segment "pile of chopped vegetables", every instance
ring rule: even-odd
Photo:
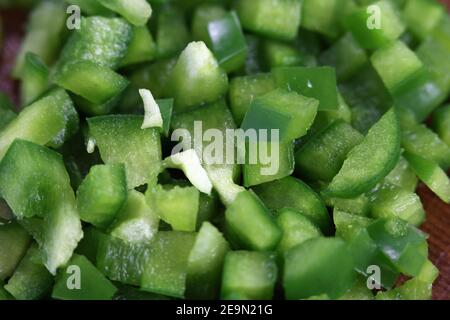
[[[450,17],[437,0],[71,0],[0,0],[0,7],[30,7],[27,30],[11,74],[20,83],[20,104],[15,106],[4,93],[0,97],[0,299],[173,299],[430,299],[438,270],[428,259],[427,235],[418,229],[427,217],[420,199],[415,192],[419,179],[446,203],[450,203],[450,105],[446,105],[450,91]],[[258,132],[258,138],[224,139],[231,132],[253,132]],[[233,156],[217,161],[220,152]],[[252,152],[269,158],[253,158]]]

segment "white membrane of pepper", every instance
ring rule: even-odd
[[[160,109],[153,96],[150,90],[144,89],[140,89],[139,92],[144,104],[144,120],[141,129],[154,128],[154,127],[161,128],[163,127],[163,121]]]

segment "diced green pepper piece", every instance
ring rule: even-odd
[[[307,185],[301,181],[292,177],[287,177],[280,180],[274,181],[257,186],[253,188],[255,192],[267,206],[271,210],[275,212],[284,208],[292,208],[297,210],[308,218],[326,234],[331,230],[331,221],[326,208],[321,198]]]
[[[351,77],[363,67],[368,60],[367,54],[365,51],[354,38],[351,33],[347,33],[337,41],[326,51],[322,53],[319,59],[321,64],[331,66],[336,69],[336,76],[339,81],[345,81]]]
[[[118,67],[128,51],[128,47],[133,35],[133,28],[127,22],[120,18],[108,18],[95,16],[81,19],[81,26],[79,30],[75,30],[62,51],[58,64],[58,69],[61,69],[64,65],[82,61],[88,61],[103,67],[115,69]]]
[[[84,234],[83,238],[80,242],[75,252],[80,255],[84,256],[95,265],[97,264],[97,254],[100,242],[104,237],[109,237],[97,228],[93,226],[88,226],[84,228]]]
[[[61,157],[58,153],[46,148],[24,140],[15,140],[0,164],[0,192],[18,218],[38,216],[44,219],[41,249],[46,267],[51,273],[55,274],[57,269],[67,263],[83,234],[76,204],[75,196],[70,184],[70,180]]]
[[[45,64],[40,57],[33,53],[29,52],[25,56],[24,64],[22,73],[21,92],[21,99],[22,105],[27,105],[32,102],[47,90],[49,83],[49,72],[48,68]]]
[[[172,226],[173,230],[178,231],[192,232],[196,230],[197,220],[199,209],[199,204],[200,192],[194,187],[183,187],[167,185],[168,186],[161,186],[159,185],[154,188],[149,188],[146,195],[148,205],[152,207],[157,215],[164,221]]]
[[[374,218],[400,218],[415,226],[420,226],[425,219],[425,212],[420,199],[417,194],[411,192],[399,187],[386,186],[377,191],[376,198],[371,204],[371,213]]]
[[[368,197],[364,194],[357,197],[348,199],[342,198],[338,198],[323,196],[324,200],[328,206],[332,207],[335,209],[341,210],[355,215],[363,217],[367,217],[370,212],[370,202]]]
[[[402,138],[402,145],[407,152],[416,154],[424,157],[437,163],[445,170],[450,167],[450,147],[441,140],[438,135],[424,125],[417,125],[403,131]]]
[[[290,208],[287,208],[280,210],[276,219],[282,231],[282,237],[280,243],[278,244],[277,251],[284,257],[288,251],[288,250],[312,238],[323,236],[320,229],[304,215],[298,211]]]
[[[152,208],[147,203],[144,195],[137,191],[132,190],[128,192],[128,194],[126,202],[117,214],[114,222],[110,229],[111,230],[110,234],[125,241],[139,243],[149,242],[154,237],[158,230],[159,222],[159,218]]]
[[[377,49],[390,42],[397,39],[405,30],[405,26],[396,7],[389,1],[384,0],[382,1],[378,1],[366,7],[359,9],[348,17],[345,22],[347,29],[350,31],[361,46],[367,49]]]
[[[238,18],[235,12],[233,11],[218,19],[208,23],[208,31],[209,43],[214,54],[220,66],[228,72],[232,72],[238,70],[244,65],[247,57],[247,44]]]
[[[238,77],[234,77],[230,82],[229,94],[230,106],[231,111],[236,122],[239,126],[241,124],[251,104],[254,99],[276,89],[273,79],[270,74],[256,74],[258,75],[253,75]]]
[[[281,142],[289,142],[305,135],[312,124],[316,116],[319,103],[316,99],[311,98],[307,98],[295,92],[289,92],[286,90],[278,89],[256,98],[252,101],[241,126],[245,130],[253,129],[257,130],[264,129],[269,131],[273,129],[279,130],[279,137]]]
[[[405,153],[405,157],[408,161],[411,167],[415,172],[420,179],[422,181],[442,200],[447,203],[450,203],[450,180],[446,173],[441,168],[437,163],[431,160],[426,159],[416,154],[410,153]]]
[[[108,9],[103,6],[96,0],[69,0],[68,3],[71,4],[76,5],[80,7],[82,12],[88,15],[99,16],[111,16],[113,13]]]
[[[388,109],[392,107],[393,103],[390,93],[388,92],[378,74],[371,65],[368,63],[353,77],[348,81],[340,85],[340,90],[345,100],[350,106],[352,115],[351,123],[353,127],[362,133],[366,134],[369,129],[375,124]]]
[[[401,219],[396,218],[394,219],[380,219],[367,227],[367,231],[378,247],[388,259],[392,262],[399,272],[411,276],[417,276],[420,272],[427,259],[428,251],[426,239],[426,235],[421,231]]]
[[[75,254],[69,262],[66,268],[61,270],[53,289],[52,296],[53,299],[66,300],[111,300],[118,289],[84,256]],[[79,279],[75,280],[72,277],[79,276]]]
[[[433,115],[433,127],[436,133],[438,134],[442,141],[444,141],[449,147],[450,145],[450,105],[448,105],[440,108],[435,111]]]
[[[172,99],[161,99],[156,101],[159,107],[163,121],[163,125],[162,132],[164,136],[168,137],[170,129],[172,119],[174,100]]]
[[[189,111],[203,104],[216,101],[225,94],[228,88],[228,78],[225,72],[219,65],[216,59],[203,42],[191,42],[181,54],[172,72],[171,86],[175,103],[175,112]]]
[[[370,225],[373,221],[373,219],[345,212],[337,208],[335,208],[333,212],[333,219],[336,229],[336,237],[340,237],[346,241],[350,241],[357,235],[360,230],[365,228]]]
[[[51,144],[59,145],[63,143],[73,131],[78,128],[78,115],[70,99],[64,91],[53,91],[53,92],[23,109],[21,113],[4,128],[0,133],[0,159],[3,157],[11,144],[16,139],[25,139],[31,142],[44,145]]]
[[[156,20],[156,32],[157,56],[158,59],[172,57],[184,49],[190,40],[189,31],[183,13],[177,8],[173,6],[164,6],[158,13]]]
[[[42,299],[50,291],[54,281],[53,277],[42,263],[41,257],[41,253],[36,245],[32,245],[28,250],[26,254],[18,266],[13,275],[5,286],[5,288],[16,300],[35,300]]]
[[[226,15],[227,15],[227,11],[221,5],[213,3],[205,3],[198,6],[194,11],[192,20],[191,29],[193,39],[197,41],[202,41],[210,45],[208,42],[209,40],[208,24],[213,21],[220,19]]]
[[[275,68],[272,72],[276,85],[289,91],[294,91],[301,95],[319,100],[319,111],[334,109],[336,109],[338,105],[338,98],[336,76],[334,68],[328,67],[286,67],[282,68]]]
[[[274,218],[270,212],[253,192],[249,191],[241,191],[236,197],[233,203],[227,207],[225,214],[226,229],[235,239],[239,246],[245,249],[249,249],[259,251],[268,251],[274,249],[278,244],[281,238],[281,231],[276,223]]]
[[[121,63],[121,67],[139,63],[151,61],[156,57],[157,51],[156,45],[151,33],[147,26],[143,26],[139,27],[133,27],[133,35],[128,47],[128,50],[126,54]]]
[[[295,158],[296,162],[296,170],[299,175],[314,180],[331,181],[341,168],[344,161],[350,151],[363,140],[363,136],[344,121],[338,120],[329,126],[326,130],[312,138],[296,152]]]
[[[362,142],[351,150],[338,174],[333,179],[329,186],[323,192],[328,195],[346,198],[355,197],[370,190],[396,166],[400,155],[400,130],[395,110],[391,109],[371,128]]]
[[[371,60],[372,64],[379,74],[388,90],[394,95],[400,86],[405,85],[404,83],[410,81],[414,81],[414,77],[418,76],[423,68],[423,64],[414,52],[407,47],[402,41],[396,41],[379,49],[372,55]]]
[[[111,280],[121,282],[121,283],[139,286],[141,281],[141,277],[150,253],[150,248],[149,244],[134,243],[128,242],[112,236],[102,236],[99,241],[96,259],[98,269],[107,277]]]
[[[342,32],[341,20],[343,15],[344,17],[347,6],[350,1],[344,0],[303,0],[302,7],[302,27],[308,30],[315,31],[328,37],[335,38]]]
[[[347,291],[344,295],[339,298],[339,300],[348,300],[357,301],[368,300],[372,300],[374,299],[374,295],[371,290],[367,287],[366,279],[362,278],[358,278],[352,287],[349,289]]]
[[[97,0],[100,4],[112,11],[116,12],[122,16],[134,25],[139,26],[144,26],[149,19],[152,13],[152,9],[149,3],[145,0],[135,0],[131,2],[127,0]]]
[[[335,299],[341,296],[352,286],[354,279],[354,274],[353,269],[354,265],[352,257],[345,243],[341,240],[337,238],[324,238],[321,237],[308,240],[288,251],[285,260],[283,278],[283,282],[286,298],[291,300],[296,299],[302,299],[321,294],[327,294],[330,298]]]
[[[293,173],[295,164],[294,161],[294,146],[292,142],[262,141],[251,141],[246,144],[246,160],[243,169],[243,183],[245,187],[255,186],[289,176]],[[259,156],[257,158],[253,158],[254,154]]]
[[[5,280],[11,276],[28,248],[30,243],[30,237],[26,231],[16,222],[10,222],[12,223],[4,224],[0,225],[0,243],[2,243],[2,246],[0,246],[0,281]]]
[[[22,79],[25,61],[25,57],[28,52],[32,52],[41,58],[46,65],[51,65],[57,56],[64,37],[63,36],[65,31],[67,18],[66,11],[66,5],[59,1],[41,1],[33,10],[28,22],[27,33],[23,41],[12,72],[14,77]]]
[[[409,29],[415,36],[421,40],[425,39],[438,24],[440,19],[445,15],[445,10],[443,6],[434,0],[417,0],[415,1],[407,1],[404,10],[404,18],[407,25]]]
[[[97,105],[101,105],[105,104],[113,99],[125,90],[129,83],[127,79],[110,69],[88,61],[82,61],[70,64],[70,63],[61,68],[55,77],[55,83],[72,92]],[[87,112],[96,114],[95,110],[89,110],[88,108]],[[107,109],[102,112],[107,113],[111,110]]]
[[[303,66],[316,66],[317,62],[314,56],[304,53],[293,46],[290,45],[283,42],[271,40],[265,40],[263,43],[263,49],[264,60],[266,67],[270,70],[274,68],[282,67]]]
[[[238,0],[235,6],[243,27],[246,30],[277,39],[284,40],[293,40],[297,35],[301,19],[301,2],[297,0]]]
[[[200,127],[204,131],[211,129],[215,129],[222,134],[222,137],[226,137],[226,133],[227,129],[236,129],[233,118],[226,104],[223,99],[194,111],[174,115],[171,126],[173,130],[180,129],[188,130],[181,136],[183,150],[187,150],[195,148],[198,153],[209,145],[209,142],[203,140],[197,133]],[[224,164],[223,159],[216,161],[210,152],[202,152],[204,166],[209,178],[224,204],[230,204],[238,193],[244,189],[234,183],[235,179],[239,176],[239,168],[234,161],[233,164]],[[235,143],[229,139],[225,139],[224,149],[215,151],[223,155],[227,155],[227,151],[235,149]]]
[[[192,248],[195,242],[196,235],[193,233],[187,233],[172,231],[160,231],[156,236],[150,247],[150,252],[141,280],[141,288],[145,291],[181,298],[185,295],[189,256]]]
[[[225,258],[222,278],[221,299],[228,299],[264,300],[272,299],[274,292],[274,288],[277,277],[278,270],[273,256],[269,253],[242,251],[229,251]]]
[[[128,188],[132,188],[145,184],[151,179],[157,176],[160,171],[161,159],[161,144],[158,130],[154,128],[146,129],[140,129],[143,122],[143,116],[112,115],[110,116],[95,117],[88,119],[89,131],[90,136],[95,140],[96,144],[99,148],[102,159],[106,164],[113,164],[124,163],[126,171]]]
[[[111,164],[109,165],[99,165],[91,167],[90,171],[79,187],[77,193],[77,206],[82,220],[90,223],[97,227],[104,228],[108,227],[113,221],[126,200],[127,196],[127,188],[125,170],[124,164]]]
[[[186,297],[193,299],[213,299],[217,298],[220,289],[222,270],[225,256],[229,249],[228,243],[220,232],[213,225],[208,222],[204,222],[201,227],[196,238],[194,245],[190,253],[188,261],[188,267],[186,283]]]
[[[384,184],[386,184],[394,186],[399,187],[410,192],[414,192],[416,190],[418,179],[408,162],[403,156],[401,156],[398,163],[394,169],[386,176],[384,180]]]
[[[386,288],[391,288],[396,282],[400,274],[396,267],[392,263],[380,250],[367,231],[367,227],[362,227],[368,224],[369,220],[364,221],[360,220],[361,225],[352,231],[351,237],[347,240],[349,249],[352,255],[355,265],[355,271],[363,275],[367,278],[372,275],[369,268],[371,266],[378,266],[380,269],[380,280],[378,284]],[[356,220],[353,216],[349,221],[351,223]],[[375,281],[379,279],[373,278]]]

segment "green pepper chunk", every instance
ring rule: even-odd
[[[273,255],[267,253],[244,251],[230,251],[225,258],[222,280],[221,299],[260,300],[268,300],[272,298],[278,270]]]
[[[67,268],[61,270],[61,271],[57,278],[52,294],[52,298],[62,300],[111,300],[118,289],[97,269],[95,267],[86,257],[75,254],[69,262]],[[75,276],[81,277],[78,280],[70,279]]]
[[[21,87],[21,99],[22,105],[28,105],[40,96],[47,90],[49,83],[49,72],[48,68],[45,64],[40,57],[30,52],[26,54],[25,59],[23,70],[22,80]]]
[[[329,186],[324,191],[327,195],[349,198],[357,196],[370,190],[396,166],[400,155],[400,130],[395,110],[391,109],[371,128],[362,142],[351,150],[338,174],[333,179]]]
[[[14,273],[5,286],[5,288],[16,300],[36,300],[44,298],[49,291],[50,291],[54,281],[53,277],[42,263],[41,254],[37,246],[35,244],[30,247],[18,266]]]
[[[161,157],[161,144],[158,130],[153,128],[147,129],[140,129],[143,122],[143,116],[113,115],[107,116],[88,118],[89,134],[94,140],[99,149],[103,161],[107,164],[113,164],[124,163],[126,171],[128,189],[145,184],[160,173]]]
[[[208,29],[209,42],[213,52],[220,66],[228,72],[236,71],[244,65],[247,57],[247,47],[246,40],[242,31],[239,20],[235,12],[234,11],[227,14],[219,19],[209,22]]]
[[[285,261],[283,277],[283,283],[285,294],[287,299],[303,299],[322,294],[326,294],[333,299],[339,298],[352,286],[354,279],[354,274],[353,269],[354,265],[352,257],[344,242],[337,238],[326,238],[321,237],[311,239],[289,250],[286,256]]]
[[[16,222],[10,222],[12,223],[0,225],[0,242],[3,244],[0,248],[0,282],[10,277],[13,273],[26,251],[29,246],[30,242],[30,237],[26,231]]]
[[[253,192],[249,191],[241,191],[236,197],[233,203],[227,207],[225,214],[226,227],[225,228],[228,233],[239,246],[243,248],[258,251],[267,251],[275,249],[281,238],[281,231],[276,223],[274,218],[270,212]]]
[[[229,245],[220,231],[209,222],[204,222],[199,231],[192,249],[189,256],[188,263],[188,267],[186,283],[186,297],[193,299],[213,299],[217,298],[219,291],[224,260],[226,255],[229,250]]]
[[[255,192],[267,206],[271,210],[276,213],[279,210],[286,208],[292,208],[297,210],[307,217],[326,234],[328,234],[331,228],[331,222],[326,208],[321,198],[307,185],[301,181],[292,177],[287,177],[282,179],[260,185],[253,188]]]
[[[206,103],[214,102],[226,93],[228,86],[228,78],[225,72],[219,65],[216,59],[203,42],[191,42],[181,54],[172,72],[171,85],[172,94],[175,100],[175,112],[189,111]]]
[[[446,173],[441,168],[437,163],[431,160],[426,159],[418,155],[411,153],[406,153],[405,156],[412,168],[420,179],[442,200],[447,203],[450,203],[450,180]]]
[[[347,17],[345,23],[348,30],[350,31],[361,46],[367,49],[376,49],[398,38],[405,30],[405,26],[401,19],[397,8],[389,1],[383,0],[384,1],[379,1],[358,10]]]
[[[322,132],[312,138],[303,146],[297,151],[295,156],[296,162],[296,171],[300,175],[314,180],[331,181],[339,171],[348,153],[363,140],[363,136],[348,124],[341,120],[337,120]]]
[[[80,220],[76,205],[75,196],[70,184],[70,180],[61,157],[58,153],[28,141],[20,140],[15,140],[0,164],[0,192],[12,209],[17,218],[32,217],[43,217],[42,243],[40,245],[46,267],[54,275],[57,269],[67,263],[83,234]]]
[[[293,91],[306,97],[318,99],[319,103],[319,111],[334,109],[336,109],[338,105],[338,99],[336,78],[336,74],[334,68],[328,67],[285,67],[272,70],[272,74],[274,78],[276,85],[289,91]]]
[[[245,0],[238,0],[236,3],[236,9],[244,29],[266,36],[282,40],[291,40],[295,38],[297,34],[301,19],[301,2],[296,0],[255,0],[251,1]]]
[[[121,67],[126,66],[144,62],[152,61],[156,57],[157,51],[156,45],[151,33],[147,26],[143,26],[139,27],[133,27],[133,35],[131,40],[129,44],[127,53],[121,63]]]
[[[434,129],[438,134],[442,141],[443,141],[448,145],[450,146],[450,105],[446,105],[436,110],[433,115],[433,127]]]
[[[187,233],[172,231],[160,231],[156,236],[150,247],[150,251],[141,279],[141,288],[145,291],[181,298],[185,295],[189,255],[195,242],[196,236],[194,233]]]
[[[427,236],[421,231],[404,221],[397,218],[387,220],[385,219],[379,219],[367,227],[368,233],[383,254],[396,268],[401,273],[411,276],[417,276],[427,259],[428,249],[426,239]]]
[[[116,217],[119,210],[125,202],[127,197],[127,188],[125,172],[125,168],[123,164],[117,164],[113,165],[100,165],[91,167],[90,171],[77,190],[77,206],[82,220],[101,228],[105,228],[111,224]]]
[[[100,4],[112,11],[116,12],[121,15],[131,23],[137,26],[142,26],[146,24],[150,17],[152,13],[152,9],[149,3],[145,0],[135,0],[131,3],[126,0],[97,0]]]

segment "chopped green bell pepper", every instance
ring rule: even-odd
[[[30,52],[25,55],[24,65],[22,73],[21,94],[21,99],[22,105],[28,105],[40,96],[47,90],[49,83],[49,72],[48,68],[39,56]]]
[[[276,85],[289,91],[294,91],[301,95],[311,98],[316,98],[319,102],[319,111],[334,109],[336,109],[338,105],[338,96],[335,70],[330,67],[285,67],[283,68],[275,68],[272,72]]]
[[[135,0],[131,3],[126,0],[97,0],[100,4],[112,11],[116,12],[122,16],[134,25],[139,26],[145,26],[152,13],[152,9],[149,3],[145,0]]]
[[[270,212],[253,192],[249,191],[241,191],[236,197],[233,203],[228,206],[225,213],[226,231],[235,239],[233,239],[240,247],[257,251],[267,251],[275,249],[281,238],[281,230],[276,223],[274,218]]]
[[[104,228],[108,227],[116,217],[118,212],[124,204],[127,198],[127,187],[125,171],[125,166],[122,164],[114,164],[112,165],[100,165],[91,167],[90,171],[77,190],[77,206],[82,220],[90,223],[97,227]]]
[[[449,146],[450,146],[450,105],[446,105],[436,110],[433,115],[433,127],[434,129],[441,139],[443,141]]]
[[[306,241],[290,249],[286,255],[283,276],[283,284],[286,298],[291,300],[296,299],[303,299],[322,294],[327,294],[330,298],[335,299],[341,296],[353,285],[354,277],[354,273],[353,269],[354,265],[352,257],[344,242],[337,238],[328,238],[318,237]]]
[[[313,137],[295,153],[296,167],[296,172],[300,175],[312,180],[331,181],[341,168],[348,153],[357,145],[362,142],[363,136],[348,124],[341,120],[337,120],[322,132]]]
[[[30,237],[26,231],[16,222],[12,222],[10,223],[0,225],[0,242],[3,244],[0,248],[0,281],[8,279],[13,273],[26,251],[30,244]]]
[[[41,257],[41,253],[35,244],[30,247],[18,266],[14,273],[5,286],[5,288],[16,300],[36,300],[44,298],[46,294],[50,291],[54,281],[53,277],[42,263]]]
[[[398,161],[400,154],[400,130],[395,110],[391,109],[371,128],[362,142],[351,150],[338,174],[335,176],[330,184],[323,192],[328,195],[346,198],[355,197],[370,190],[382,179],[393,170]]]
[[[214,20],[208,23],[208,35],[209,41],[207,42],[210,46],[220,66],[228,72],[232,72],[241,68],[245,63],[247,56],[247,44],[238,18],[235,12],[233,11],[216,20]]]
[[[297,210],[311,220],[314,224],[320,228],[323,233],[328,234],[331,229],[331,221],[326,208],[321,198],[307,185],[301,181],[292,177],[287,177],[280,180],[274,181],[257,186],[253,188],[256,193],[266,205],[269,209],[276,213],[279,210],[286,208],[292,208]]]
[[[186,288],[186,279],[188,271],[188,264],[189,256],[195,242],[196,235],[192,233],[187,233],[172,231],[165,232],[161,230],[156,236],[150,247],[150,251],[141,279],[141,288],[145,291],[181,298],[184,297]]]
[[[283,40],[293,40],[297,35],[301,19],[301,2],[297,0],[254,0],[250,1],[246,0],[237,0],[235,6],[243,27],[243,28],[249,31],[273,38]]]
[[[188,263],[188,267],[186,283],[186,297],[193,299],[213,299],[217,298],[219,292],[222,272],[225,256],[229,250],[229,245],[221,233],[213,225],[208,222],[204,222],[201,227],[198,233],[194,244],[189,256]]]
[[[277,267],[273,257],[270,253],[266,253],[245,251],[230,251],[225,258],[222,280],[221,299],[267,300],[272,298],[277,277]]]
[[[217,61],[211,52],[203,42],[191,42],[181,54],[172,72],[171,85],[171,89],[175,102],[175,112],[189,111],[206,103],[214,102],[226,93],[228,86],[228,78],[225,72],[219,65]]]
[[[412,168],[420,179],[442,200],[447,203],[450,203],[450,180],[446,173],[439,166],[436,162],[427,159],[420,156],[416,154],[410,153],[406,153],[405,156]]]
[[[89,132],[89,136],[94,139],[99,149],[103,161],[108,164],[113,164],[124,163],[126,171],[127,183],[129,189],[142,185],[157,176],[160,171],[161,159],[161,147],[160,136],[158,130],[154,128],[146,129],[140,129],[143,122],[143,116],[113,115],[107,116],[88,118]]]
[[[385,0],[381,1],[378,1],[363,8],[360,8],[345,19],[345,25],[362,47],[369,49],[377,49],[398,38],[405,30],[405,26],[397,9],[390,1]]]
[[[147,203],[144,195],[138,191],[132,190],[128,192],[127,200],[117,214],[114,222],[110,228],[110,234],[125,241],[139,243],[149,242],[157,233],[159,224],[159,217]]]
[[[53,289],[52,298],[62,300],[111,300],[117,290],[117,289],[87,258],[81,255],[74,254],[68,264],[67,268],[61,270],[56,280],[56,283]],[[80,278],[75,281],[72,277],[76,276]]]
[[[145,62],[152,61],[156,57],[157,51],[156,44],[147,26],[143,26],[139,27],[133,27],[133,35],[128,47],[128,50],[125,56],[121,62],[121,67],[135,64]]]

